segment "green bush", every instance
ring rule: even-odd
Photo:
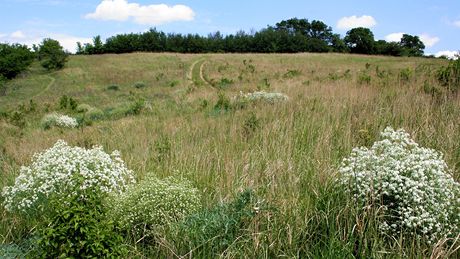
[[[51,39],[47,38],[42,41],[38,48],[38,58],[41,64],[45,69],[50,70],[62,69],[67,61],[68,59],[68,55],[58,41]]]
[[[449,65],[441,67],[437,72],[437,77],[438,81],[441,85],[454,92],[458,91],[460,88],[460,56],[458,59],[454,61],[450,61]]]
[[[219,254],[223,251],[237,239],[248,226],[251,221],[256,215],[258,206],[256,198],[250,189],[241,193],[231,202],[227,203],[223,203],[211,208],[192,215],[188,217],[182,222],[174,226],[173,231],[177,248],[184,248],[183,252],[195,250],[194,255],[198,256],[201,252],[203,257],[209,256],[213,257]]]
[[[121,88],[117,85],[109,85],[107,88],[107,90],[117,91]]]
[[[113,218],[123,229],[137,238],[155,234],[156,230],[160,229],[172,223],[177,222],[198,211],[200,207],[200,196],[198,190],[192,187],[188,181],[180,181],[171,177],[162,180],[151,176],[138,184],[131,187],[124,193],[114,198],[111,203],[111,214]]]
[[[93,108],[90,105],[86,104],[80,104],[76,107],[76,111],[79,113],[85,113],[91,109]]]
[[[138,89],[145,88],[146,86],[147,85],[143,82],[136,82],[133,86]]]
[[[41,258],[113,258],[126,256],[128,250],[123,244],[124,241],[123,236],[116,231],[114,223],[105,218],[106,208],[102,203],[104,195],[96,190],[93,192],[85,192],[85,196],[76,195],[61,199],[52,200],[50,204],[54,209],[54,214],[46,221],[46,225],[38,230],[39,235],[37,256]]]
[[[85,111],[85,117],[86,119],[91,121],[95,121],[103,119],[105,115],[104,112],[99,109],[91,107],[86,113]]]

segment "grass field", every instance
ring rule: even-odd
[[[219,256],[231,258],[240,257],[385,258],[445,256],[449,249],[444,246],[423,245],[415,239],[389,238],[379,233],[372,220],[355,213],[353,201],[344,198],[334,185],[340,163],[357,146],[371,146],[385,127],[404,128],[420,145],[441,151],[456,180],[460,180],[460,95],[431,94],[426,86],[436,86],[435,70],[448,61],[435,59],[407,58],[330,54],[221,54],[195,55],[134,53],[122,55],[72,56],[64,69],[50,74],[35,66],[27,73],[9,83],[7,95],[0,98],[0,112],[20,111],[17,120],[0,118],[0,169],[2,176],[0,187],[13,184],[21,165],[29,164],[33,154],[50,147],[60,138],[72,145],[88,147],[98,144],[108,151],[119,150],[123,159],[141,181],[150,172],[162,177],[179,176],[189,179],[201,192],[203,206],[208,207],[222,201],[229,201],[241,191],[251,188],[268,209],[260,211],[225,249],[216,254],[204,251],[196,254],[185,246],[174,245],[174,238],[165,232],[151,247],[130,243],[131,257],[173,257],[181,256],[212,257]],[[59,101],[63,94],[112,115],[79,129],[42,129],[39,124],[43,116],[52,111],[59,111]],[[276,103],[256,103],[237,108],[216,105],[218,100],[230,102],[241,93],[261,91],[283,93],[289,97],[289,101]],[[29,234],[25,223],[1,208],[0,242],[6,244],[17,242]],[[138,115],[117,116],[116,110],[142,98],[144,106]],[[71,115],[77,112],[60,111]],[[30,100],[35,104],[32,110]]]

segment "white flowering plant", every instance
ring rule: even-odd
[[[456,182],[450,173],[441,153],[432,149],[421,147],[403,129],[395,130],[388,126],[381,134],[382,140],[374,143],[370,148],[362,147],[353,149],[351,155],[344,159],[339,170],[340,176],[340,183],[361,207],[373,207],[382,213],[379,226],[384,233],[392,235],[407,235],[419,238],[430,243],[445,237],[454,237],[460,234],[460,184]]]
[[[40,153],[34,155],[31,165],[21,167],[20,174],[15,181],[15,185],[3,188],[3,194],[5,208],[9,211],[14,211],[26,213],[39,213],[46,210],[46,204],[48,204],[50,199],[62,199],[76,195],[85,195],[85,191],[90,192],[96,190],[106,194],[114,192],[120,193],[125,190],[128,184],[134,181],[133,172],[126,167],[124,162],[120,157],[120,153],[116,151],[109,155],[99,146],[89,149],[78,147],[71,147],[65,142],[59,139],[54,146]]]
[[[132,185],[127,191],[120,195],[114,197],[111,202],[111,211],[109,214],[121,227],[137,236],[142,236],[150,234],[157,229],[179,221],[196,212],[201,208],[200,195],[198,190],[192,186],[190,182],[186,180],[170,177],[163,179],[159,179],[154,176],[151,176],[136,185]]]
[[[254,102],[261,101],[273,104],[274,103],[285,101],[289,100],[289,97],[287,95],[280,93],[275,92],[255,91],[257,92],[250,93],[246,93],[240,92],[240,94],[234,98],[235,100],[239,101]]]
[[[69,116],[56,113],[52,113],[44,116],[41,122],[43,129],[49,129],[54,126],[62,128],[77,128],[79,125],[77,119]]]

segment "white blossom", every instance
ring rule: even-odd
[[[374,143],[371,148],[362,147],[354,149],[349,157],[344,159],[340,168],[340,182],[345,188],[361,205],[370,204],[377,206],[382,206],[384,215],[381,230],[391,233],[401,233],[404,229],[410,234],[414,234],[418,237],[422,237],[431,242],[443,237],[460,234],[460,184],[453,179],[443,158],[442,154],[432,149],[421,147],[403,130],[395,130],[389,127],[381,133],[382,140]]]

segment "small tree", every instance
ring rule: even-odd
[[[39,45],[38,50],[38,58],[42,66],[48,70],[55,70],[63,68],[66,62],[68,57],[67,53],[63,49],[63,48],[58,41],[48,38],[43,40],[43,42]]]
[[[352,53],[367,54],[373,54],[374,50],[374,36],[371,30],[367,28],[359,27],[360,28],[355,28],[348,31],[346,36],[344,40],[347,45],[350,49]]]
[[[418,36],[414,36],[407,34],[403,34],[400,43],[403,49],[403,52],[402,52],[404,56],[423,56],[425,47],[424,43],[422,42]]]
[[[7,79],[11,79],[15,77],[20,73],[26,70],[27,68],[32,62],[34,58],[34,55],[26,45],[14,44],[11,45],[7,44],[0,44],[0,77],[3,77]]]

